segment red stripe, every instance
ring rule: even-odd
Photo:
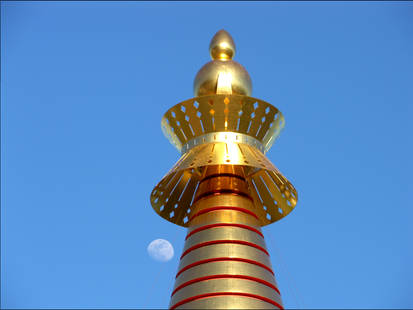
[[[280,295],[280,292],[277,287],[276,287],[271,283],[261,279],[249,276],[243,275],[242,275],[221,274],[217,275],[214,275],[201,277],[199,278],[193,279],[184,283],[179,286],[172,292],[171,297],[178,291],[183,288],[189,285],[199,282],[215,279],[229,279],[233,278],[238,279],[242,279],[254,281],[265,285],[273,289]]]
[[[264,238],[263,234],[258,230],[250,226],[245,225],[241,224],[231,223],[215,223],[217,224],[212,224],[199,227],[195,229],[188,234],[185,239],[186,240],[191,236],[194,234],[207,229],[217,227],[237,227],[246,229],[254,232],[258,234],[262,237]]]
[[[196,217],[209,212],[220,210],[232,210],[241,212],[245,213],[254,217],[258,220],[258,218],[256,214],[251,211],[250,210],[238,207],[228,206],[217,206],[215,207],[207,208],[200,211],[195,214],[190,218],[188,222],[189,222],[192,220]]]
[[[205,298],[220,296],[240,296],[258,299],[264,301],[273,305],[280,309],[284,309],[281,305],[274,301],[268,298],[254,294],[237,292],[216,292],[214,293],[210,293],[193,296],[189,298],[183,300],[173,305],[170,309],[172,310],[186,303],[197,300]]]
[[[225,243],[234,244],[239,244],[253,247],[263,252],[269,256],[269,253],[263,248],[262,247],[250,242],[239,240],[211,240],[213,241],[209,241],[197,244],[191,247],[184,252],[180,258],[181,259],[186,255],[192,251],[202,247],[211,245],[220,244],[227,244]]]
[[[188,265],[183,268],[177,273],[176,278],[182,273],[187,270],[196,266],[204,264],[213,262],[228,261],[234,261],[247,263],[251,264],[256,265],[265,269],[274,275],[274,272],[267,266],[259,262],[253,260],[241,258],[221,257],[217,257],[219,258],[212,258],[199,261],[193,263]]]

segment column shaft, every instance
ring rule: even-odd
[[[234,166],[209,166],[204,172],[203,178],[199,186],[190,218],[188,231],[176,278],[170,304],[170,309],[282,309],[282,303],[275,279],[266,245],[260,227],[259,220],[254,211],[254,206],[245,181],[242,168]]]

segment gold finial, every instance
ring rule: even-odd
[[[196,97],[205,95],[224,94],[236,94],[250,96],[252,91],[252,85],[250,77],[244,67],[237,62],[232,60],[235,53],[235,44],[230,34],[224,30],[219,30],[214,36],[211,41],[209,48],[212,60],[203,66],[198,72],[194,81],[194,93]]]
[[[231,60],[236,52],[235,44],[230,34],[226,31],[222,29],[215,34],[210,43],[209,50],[211,56],[213,60]]]

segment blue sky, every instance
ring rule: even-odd
[[[196,72],[209,60],[208,45],[215,32],[223,28],[231,33],[237,46],[236,60],[245,66],[253,80],[253,96],[270,102],[282,111],[286,119],[286,127],[267,156],[298,189],[299,199],[296,209],[284,219],[263,229],[285,306],[291,308],[413,308],[412,185],[413,21],[413,2],[106,2],[1,2],[1,307],[7,308],[167,308],[186,230],[161,219],[151,208],[149,198],[150,191],[180,156],[162,135],[159,121],[168,108],[192,96],[192,85]],[[155,262],[146,253],[146,246],[156,238],[169,239],[177,255],[167,263]]]

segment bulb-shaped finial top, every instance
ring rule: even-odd
[[[232,59],[235,54],[235,44],[230,34],[224,30],[220,30],[215,34],[210,43],[209,49],[212,60],[203,66],[198,72],[194,81],[194,92],[195,96],[199,96],[219,94],[234,94],[250,96],[252,89],[252,85],[250,77],[248,73],[242,65]]]
[[[235,44],[230,34],[226,30],[222,29],[215,34],[210,43],[209,49],[212,60],[231,60],[235,54],[236,49]]]

